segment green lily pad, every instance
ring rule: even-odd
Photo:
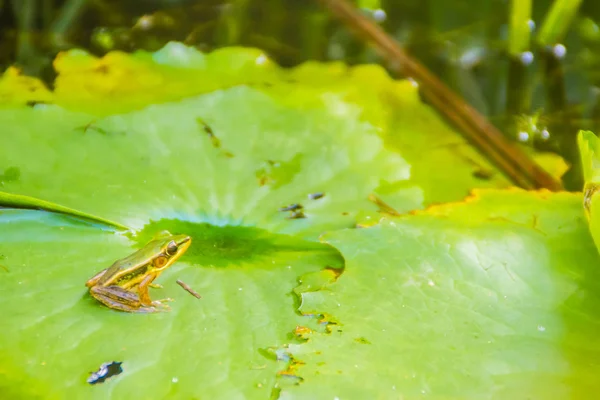
[[[397,182],[409,177],[409,167],[398,155],[384,149],[383,144],[370,125],[357,119],[350,108],[348,114],[333,117],[328,109],[301,111],[279,105],[276,99],[252,88],[239,87],[151,107],[132,113],[99,118],[46,105],[25,109],[0,111],[0,121],[13,136],[0,150],[0,166],[21,168],[21,179],[5,184],[4,191],[32,196],[97,215],[140,230],[150,219],[177,218],[209,223],[254,226],[280,233],[301,233],[314,238],[327,229],[353,226],[356,210],[377,208],[367,198],[383,181]],[[420,193],[399,190],[398,195],[405,200],[399,207],[402,212],[420,207]],[[301,215],[279,209],[296,203],[303,207]],[[314,200],[308,196],[323,191],[324,197]]]
[[[298,67],[290,74],[299,81],[323,91],[342,94],[345,100],[361,106],[362,117],[372,122],[380,128],[380,134],[388,147],[401,153],[411,166],[411,179],[401,184],[405,187],[417,186],[423,190],[425,204],[459,200],[466,196],[472,188],[504,188],[510,186],[511,182],[441,118],[434,109],[422,103],[419,97],[418,87],[414,82],[406,80],[394,80],[378,65],[364,65],[350,68],[341,63],[326,65],[310,62]]]
[[[72,50],[59,54],[54,63],[55,68],[59,74],[55,84],[55,102],[70,109],[83,111],[102,116],[128,111],[136,110],[151,104],[176,100],[199,94],[243,84],[262,84],[279,77],[279,67],[269,60],[263,52],[257,49],[236,47],[220,49],[206,55],[191,47],[173,41],[157,52],[138,51],[131,55],[114,50],[100,59],[80,50]]]
[[[463,203],[443,205],[412,216],[390,219],[370,228],[332,232],[325,237],[326,241],[340,250],[346,262],[345,272],[334,282],[327,281],[319,291],[300,289],[302,313],[317,315],[327,328],[303,333],[305,343],[288,345],[285,349],[293,359],[289,364],[303,383],[284,387],[279,398],[345,399],[382,398],[584,398],[599,389],[596,337],[600,321],[600,259],[588,232],[579,194],[514,191],[483,191]]]
[[[340,268],[344,263],[335,250],[325,245],[263,232],[259,236],[271,246],[244,261],[237,255],[214,249],[226,237],[230,246],[242,247],[257,243],[256,233],[240,232],[241,227],[212,227],[220,234],[198,235],[203,226],[186,225],[187,232],[194,237],[193,249],[158,279],[164,289],[151,289],[153,298],[174,298],[171,312],[156,314],[128,314],[110,310],[88,296],[85,281],[114,261],[133,252],[135,243],[123,236],[101,230],[92,225],[74,222],[66,217],[35,211],[4,210],[0,214],[0,265],[0,306],[4,311],[0,347],[3,356],[0,362],[0,392],[8,398],[42,398],[46,399],[79,398],[193,398],[199,395],[211,398],[268,398],[276,382],[277,363],[264,357],[258,350],[287,343],[289,333],[303,318],[294,312],[297,305],[290,293],[299,274],[319,270],[328,264]],[[121,361],[124,373],[94,386],[85,382],[104,362]],[[188,294],[174,283],[179,278],[202,296],[200,300]],[[212,250],[212,259],[202,259],[203,247]]]
[[[103,230],[93,223],[41,211],[0,210],[0,289],[4,323],[13,328],[0,332],[0,392],[19,397],[87,397],[96,398],[151,397],[268,398],[278,385],[279,364],[268,357],[269,350],[290,342],[294,328],[306,320],[297,311],[297,298],[291,294],[299,276],[329,268],[340,270],[344,262],[336,250],[315,240],[324,231],[355,226],[357,212],[377,208],[367,197],[383,182],[396,182],[409,177],[409,167],[396,153],[386,150],[374,127],[358,118],[355,107],[334,99],[322,109],[305,110],[282,104],[277,97],[249,87],[235,87],[122,114],[100,117],[47,104],[0,110],[0,122],[10,138],[0,149],[0,170],[19,169],[19,178],[6,180],[2,188],[9,196],[30,196],[134,228],[134,236]],[[158,278],[164,289],[151,289],[152,298],[175,298],[170,313],[134,316],[108,309],[87,295],[86,279],[142,246],[158,230],[191,234],[194,242],[182,259]],[[93,387],[85,382],[90,373],[110,361],[122,362],[123,373]],[[401,211],[421,207],[419,192],[397,190],[394,195],[405,199]],[[200,301],[174,284],[179,278],[202,296]]]
[[[454,185],[434,175],[451,169],[439,164],[416,181],[418,159],[429,157],[430,143],[421,140],[412,152],[415,165],[408,165],[389,136],[393,132],[418,137],[440,123],[430,109],[411,120],[423,108],[414,89],[405,82],[395,83],[379,68],[342,69],[338,79],[330,79],[326,65],[312,80],[300,70],[283,71],[255,50],[231,49],[204,55],[177,43],[155,53],[112,53],[100,60],[75,50],[58,57],[56,91],[35,90],[22,97],[30,82],[8,71],[0,83],[0,124],[7,138],[0,147],[0,185],[5,204],[29,195],[32,207],[46,211],[0,209],[0,305],[5,328],[0,333],[0,393],[10,398],[209,398],[213,399],[340,396],[357,397],[367,392],[348,391],[361,380],[369,394],[386,395],[393,371],[407,372],[388,360],[405,357],[430,378],[434,368],[441,390],[455,383],[457,388],[466,380],[449,367],[461,365],[476,377],[473,391],[479,394],[490,376],[473,367],[484,363],[484,356],[466,351],[462,363],[428,364],[415,354],[432,355],[420,337],[443,346],[437,316],[427,312],[447,300],[448,309],[436,309],[458,339],[495,318],[510,318],[502,323],[519,333],[512,336],[494,325],[492,331],[480,331],[498,340],[495,354],[506,350],[514,359],[490,358],[499,371],[514,372],[514,364],[526,360],[534,378],[571,377],[577,389],[582,381],[566,374],[541,376],[534,366],[559,359],[545,347],[526,342],[545,357],[529,360],[518,329],[525,320],[541,309],[539,326],[553,333],[559,300],[580,288],[588,304],[573,304],[573,312],[595,325],[589,308],[596,305],[593,270],[589,280],[578,280],[585,270],[564,262],[576,259],[589,266],[595,262],[574,195],[496,193],[481,207],[452,207],[463,214],[443,215],[444,208],[430,208],[427,213],[358,230],[348,228],[375,225],[382,215],[395,215],[423,207],[424,192],[426,202],[462,196],[472,185],[459,177]],[[147,242],[156,232],[164,229],[193,236],[192,247],[157,280],[164,288],[151,290],[152,299],[175,298],[171,313],[132,315],[108,309],[87,295],[86,280]],[[510,294],[512,313],[485,300],[491,284],[508,286],[506,276],[486,280],[473,272],[471,255],[495,257],[508,263],[533,264],[534,271]],[[437,273],[459,283],[460,296],[442,279],[438,304],[414,288],[396,286],[404,259],[415,270],[439,263],[447,268]],[[122,362],[123,373],[93,387],[85,380],[105,362]],[[359,376],[347,370],[357,358],[356,344],[369,370]],[[406,126],[395,117],[396,97],[406,98]],[[446,263],[448,248],[462,250],[466,246],[461,264]],[[417,313],[406,316],[396,304],[404,296]],[[174,284],[179,278],[202,296],[199,300]],[[126,234],[103,229],[105,222],[134,229]],[[589,359],[569,355],[577,373]],[[391,278],[386,286],[377,280],[377,267]],[[372,329],[393,329],[384,342]],[[344,254],[317,239],[323,235]],[[585,343],[592,343],[587,330],[580,331]],[[460,326],[467,317],[480,325]],[[396,386],[417,395],[414,386]],[[475,244],[485,250],[480,254],[470,250]],[[485,320],[486,304],[494,311]],[[551,206],[561,213],[549,218]],[[461,350],[472,342],[456,342]],[[71,216],[45,212],[62,210]],[[451,275],[465,272],[463,281]],[[569,313],[570,323],[581,322]],[[392,82],[391,92],[381,89]]]
[[[433,109],[421,102],[417,89],[411,81],[392,79],[382,67],[375,65],[347,66],[340,62],[326,63],[307,62],[293,69],[282,69],[272,62],[262,50],[236,47],[220,49],[207,54],[173,41],[157,52],[138,51],[130,55],[115,50],[100,59],[80,50],[71,50],[58,56],[54,64],[58,77],[55,83],[55,91],[49,95],[47,91],[31,91],[32,83],[12,72],[0,80],[0,103],[11,104],[35,100],[58,104],[70,110],[101,116],[138,110],[149,105],[177,100],[239,85],[247,85],[276,97],[280,103],[306,110],[329,108],[332,113],[348,114],[350,108],[361,120],[368,122],[385,141],[386,146],[402,155],[413,166],[410,180],[401,182],[402,189],[421,191],[425,204],[460,200],[473,188],[502,188],[510,186],[510,182],[455,131],[445,123]],[[377,193],[392,206],[396,208],[396,198],[385,193]],[[401,198],[398,207],[403,207]]]

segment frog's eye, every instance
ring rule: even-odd
[[[178,251],[178,247],[176,243],[173,241],[171,241],[168,245],[166,250],[166,254],[169,256],[173,256]]]
[[[163,267],[167,264],[168,260],[167,257],[163,256],[158,256],[154,261],[154,267],[158,268],[162,268]]]

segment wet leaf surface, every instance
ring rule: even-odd
[[[288,385],[282,391],[281,398],[367,398],[376,394],[382,398],[414,398],[423,396],[434,398],[579,398],[598,389],[597,373],[600,354],[595,338],[600,321],[599,257],[587,229],[579,195],[516,191],[482,192],[467,202],[438,206],[411,216],[389,219],[374,227],[329,233],[324,239],[342,252],[346,262],[345,272],[334,282],[322,277],[320,290],[297,289],[302,299],[301,311],[308,315],[325,315],[330,323],[323,329],[304,336],[308,342],[290,345],[284,350],[301,363],[296,372],[304,380],[300,386]]]

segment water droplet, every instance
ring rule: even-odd
[[[240,287],[240,288],[237,289],[240,291],[242,291],[244,289]]]
[[[255,61],[256,65],[262,65],[266,63],[268,59],[265,54],[262,54],[258,56]]]
[[[524,142],[528,140],[529,138],[529,133],[524,131],[520,131],[517,136],[517,139],[522,142]]]
[[[537,331],[543,332],[547,329],[543,326],[542,325],[538,325],[537,329],[539,330]]]
[[[406,79],[411,83],[413,87],[419,87],[419,86],[418,82],[414,80],[415,79],[409,77],[409,78]]]
[[[387,16],[386,12],[384,10],[380,9],[377,9],[373,11],[373,18],[378,22],[382,22],[386,20]]]
[[[533,31],[534,30],[536,26],[535,21],[534,21],[530,19],[530,20],[527,21],[528,26],[530,29],[530,31]]]
[[[429,286],[435,286],[435,283],[431,280],[429,280],[428,283]]]
[[[549,131],[547,129],[543,129],[540,133],[541,138],[545,140],[549,139],[550,135]]]
[[[554,54],[557,58],[563,58],[566,54],[566,48],[564,45],[560,44],[556,44],[553,48],[552,50]]]
[[[148,16],[149,15],[144,15],[138,19],[136,26],[143,30],[145,30],[151,28],[152,24],[152,17]]]
[[[530,65],[534,60],[534,56],[532,52],[530,51],[526,51],[522,53],[521,52],[520,58],[521,62],[525,65]]]
[[[178,382],[178,378],[177,377],[173,377],[172,379],[172,383],[177,383]]]

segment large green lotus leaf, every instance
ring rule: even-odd
[[[365,119],[372,121],[380,128],[380,133],[389,147],[401,153],[411,166],[411,179],[402,185],[417,185],[424,190],[424,204],[459,200],[466,196],[472,188],[504,188],[512,184],[504,176],[472,147],[459,133],[454,130],[431,108],[420,101],[418,88],[412,81],[391,79],[384,69],[376,65],[364,65],[350,68],[341,63],[324,64],[309,62],[298,67],[290,74],[299,81],[324,91],[342,94],[345,100],[360,105]]]
[[[191,223],[170,223],[170,229],[188,232],[195,242],[181,260],[161,275],[159,281],[164,289],[152,289],[153,298],[174,298],[171,312],[155,314],[129,314],[109,310],[87,295],[86,280],[116,260],[131,253],[138,244],[123,236],[64,217],[38,211],[0,210],[0,307],[3,311],[0,338],[0,392],[5,399],[116,398],[208,398],[215,399],[268,398],[276,383],[277,363],[261,355],[260,350],[289,343],[288,335],[303,318],[296,313],[295,299],[290,294],[299,274],[321,270],[326,264],[338,269],[344,263],[336,251],[324,245],[244,227],[217,227]],[[104,362],[121,361],[124,373],[94,387],[85,382],[88,376]],[[174,282],[180,278],[203,297],[199,300],[185,292]]]
[[[279,67],[268,59],[261,50],[251,48],[231,47],[221,49],[205,54],[179,43],[171,42],[157,52],[136,51],[131,55],[116,50],[100,58],[76,48],[59,54],[54,61],[54,67],[58,75],[51,93],[39,80],[21,75],[17,68],[9,68],[0,79],[0,105],[5,107],[38,102],[58,104],[66,108],[102,116],[136,110],[152,104],[177,100],[191,96],[243,84],[263,86],[285,78]]]
[[[173,42],[156,52],[137,51],[131,55],[117,51],[111,52],[100,59],[80,50],[73,50],[59,54],[55,61],[54,65],[59,75],[55,83],[56,102],[68,108],[103,115],[138,109],[146,105],[175,100],[241,84],[262,84],[276,79],[280,76],[279,67],[270,61],[263,52],[257,49],[231,47],[218,50],[206,55],[193,48]]]
[[[86,114],[70,112],[55,106],[40,105],[30,108],[0,111],[0,124],[10,137],[0,149],[0,169],[20,170],[19,179],[4,183],[4,191],[32,196],[91,213],[136,228],[141,228],[149,219],[184,218],[221,225],[228,223],[259,227],[281,233],[299,233],[314,237],[327,229],[353,226],[357,210],[377,208],[366,198],[382,181],[396,182],[409,177],[409,167],[399,156],[384,149],[382,142],[368,123],[361,122],[351,107],[346,114],[334,114],[328,109],[298,110],[280,105],[275,99],[259,91],[245,87],[237,87],[171,103],[150,106],[140,111],[96,119]],[[420,193],[411,190],[395,192],[405,200],[398,208],[405,211],[420,207]],[[303,204],[306,218],[290,219],[292,212],[281,212],[280,208],[292,204]],[[315,200],[309,199],[307,195],[323,191],[325,197]]]
[[[600,259],[588,232],[579,194],[515,191],[482,191],[465,202],[434,207],[414,215],[386,220],[370,228],[338,231],[327,234],[325,240],[340,250],[346,261],[345,272],[335,280],[333,274],[311,273],[297,290],[302,299],[301,312],[317,316],[327,329],[301,330],[305,342],[284,348],[292,357],[286,371],[303,380],[299,385],[283,387],[280,399],[444,398],[541,398],[545,399],[586,398],[599,390],[600,356],[597,334],[600,324]]]
[[[40,80],[22,75],[20,71],[14,67],[9,67],[0,78],[0,106],[9,107],[22,105],[28,102],[51,102],[54,98],[53,94],[48,90]]]
[[[10,393],[11,398],[155,397],[267,398],[277,381],[278,364],[261,354],[261,349],[282,346],[302,320],[292,291],[300,275],[344,266],[340,255],[329,246],[309,241],[327,230],[353,226],[357,211],[376,207],[367,197],[382,181],[393,182],[408,178],[408,165],[396,154],[386,150],[371,125],[358,119],[357,109],[332,99],[327,107],[307,111],[286,106],[264,92],[241,86],[113,116],[97,117],[46,104],[0,110],[0,123],[6,136],[0,151],[3,197],[11,201],[25,194],[132,227],[136,236],[121,236],[100,226],[38,211],[2,211],[0,222],[0,286],[3,328],[0,334],[0,393]],[[153,290],[153,298],[171,297],[176,299],[171,313],[155,315],[130,315],[107,309],[86,295],[85,281],[114,261],[133,252],[159,230],[191,234],[194,242],[180,263],[166,271],[159,280],[166,288]],[[84,379],[103,362],[123,360],[125,373],[101,385],[91,388]],[[420,196],[407,190],[403,211],[420,207]],[[179,277],[203,296],[199,301],[173,283]],[[303,204],[303,219],[279,208],[293,203]],[[310,199],[307,195],[322,192],[322,198]]]
[[[205,54],[174,41],[155,53],[140,51],[130,55],[116,51],[98,59],[78,49],[59,54],[54,64],[58,74],[54,91],[49,98],[48,91],[33,89],[33,82],[10,71],[0,82],[0,103],[9,104],[35,100],[59,104],[71,110],[87,112],[100,116],[137,110],[147,105],[176,100],[219,89],[245,84],[277,96],[281,102],[306,109],[322,109],[323,102],[358,106],[360,118],[374,125],[389,147],[403,155],[412,166],[411,180],[402,183],[403,187],[423,189],[425,204],[462,199],[473,187],[486,187],[497,188],[509,186],[510,182],[437,115],[434,110],[420,101],[417,86],[406,80],[393,80],[382,67],[375,65],[349,67],[340,62],[328,63],[307,62],[293,69],[281,69],[260,50],[248,48],[226,48]],[[383,190],[377,194],[392,206],[396,206],[396,198]]]

